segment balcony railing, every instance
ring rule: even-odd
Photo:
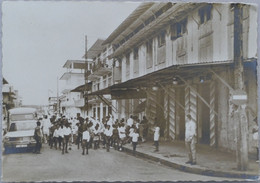
[[[111,67],[107,64],[104,62],[99,61],[98,63],[94,63],[93,68],[92,66],[92,70],[93,74],[101,76],[108,74],[112,72],[112,67]]]

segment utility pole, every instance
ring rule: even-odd
[[[60,110],[59,101],[59,89],[58,76],[57,77],[57,113],[60,114]]]
[[[236,123],[236,137],[237,145],[236,150],[237,168],[240,170],[247,170],[248,168],[248,142],[247,138],[248,132],[248,121],[245,110],[246,106],[247,95],[245,91],[243,73],[243,27],[242,29],[243,21],[243,5],[238,3],[237,3],[235,4],[234,5],[234,89],[239,93],[240,93],[236,98],[244,99],[243,102],[238,103],[234,103],[236,104],[234,115],[234,119]],[[234,101],[234,96],[233,99]]]
[[[87,50],[88,52],[87,47],[87,36],[85,36],[85,62],[84,77],[85,81],[84,90],[84,114],[87,112],[87,117],[88,115],[88,98],[87,91],[88,87],[87,89],[88,81],[88,63]]]

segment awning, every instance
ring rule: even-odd
[[[71,90],[71,92],[81,92],[85,91],[86,88],[87,91],[91,90],[92,84],[92,82],[87,83],[87,85],[85,88],[85,84],[79,86]]]
[[[145,110],[146,102],[147,101],[144,101],[139,104],[138,105],[133,112],[135,114],[137,114],[143,112]]]
[[[209,69],[212,69],[216,71],[221,70],[224,68],[229,68],[233,66],[233,60],[229,60],[225,61],[205,62],[198,63],[194,63],[175,65],[152,72],[143,76],[128,80],[128,81],[113,85],[104,89],[93,92],[88,95],[101,95],[110,94],[112,95],[112,99],[116,99],[118,94],[126,92],[125,93],[126,100],[130,95],[134,96],[134,91],[140,94],[143,90],[145,88],[150,88],[156,85],[156,83],[164,84],[168,84],[173,83],[173,78],[179,76],[186,80],[192,79],[209,72]],[[256,57],[245,61],[256,61]],[[123,99],[123,95],[122,95],[117,98]]]

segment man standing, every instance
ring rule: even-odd
[[[186,162],[187,165],[188,163],[195,166],[196,162],[196,138],[195,140],[196,132],[196,124],[192,119],[190,114],[188,114],[187,117],[187,121],[185,127],[185,140],[186,148],[188,149],[189,157],[189,161]]]
[[[36,144],[35,148],[34,153],[39,154],[40,154],[41,144],[42,146],[41,142],[42,144],[42,138],[41,127],[40,129],[41,124],[40,121],[37,121],[37,127],[35,128],[34,135],[34,139],[36,140]]]
[[[64,134],[63,141],[62,154],[63,154],[65,153],[63,152],[68,153],[68,144],[71,133],[71,129],[70,129],[68,121],[65,122],[65,127],[63,129],[63,136]]]
[[[44,143],[48,143],[46,142],[49,141],[49,128],[51,127],[51,123],[50,120],[47,115],[45,115],[43,121],[43,133]]]

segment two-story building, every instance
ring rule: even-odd
[[[228,150],[236,150],[235,140],[236,122],[232,116],[234,112],[234,106],[231,99],[233,94],[235,81],[234,74],[234,8],[232,4],[183,3],[161,2],[163,3],[147,2],[140,5],[115,31],[105,40],[103,44],[113,46],[114,52],[108,57],[114,59],[113,70],[114,85],[95,93],[102,94],[111,94],[112,99],[116,99],[118,114],[117,118],[128,117],[141,105],[145,105],[144,113],[152,126],[156,117],[160,123],[161,129],[161,136],[167,139],[178,140],[185,140],[185,115],[189,113],[197,124],[197,142]],[[249,129],[257,115],[257,81],[256,72],[257,50],[257,7],[250,5],[244,5],[242,21],[243,71],[244,84],[247,97],[247,116]],[[249,151],[256,151],[249,143]],[[249,142],[253,136],[249,134]]]

